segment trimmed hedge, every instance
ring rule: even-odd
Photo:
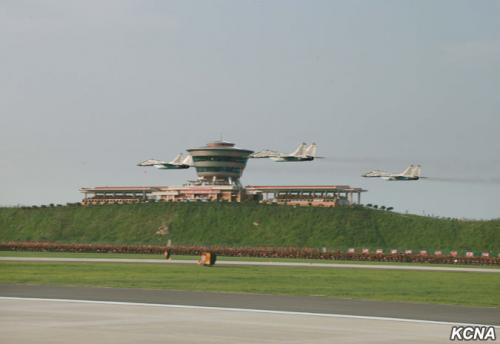
[[[242,257],[285,258],[319,259],[330,260],[376,261],[383,262],[420,262],[444,264],[467,264],[500,265],[500,257],[489,257],[439,256],[423,254],[386,254],[382,253],[376,254],[351,253],[338,251],[328,251],[312,248],[270,248],[266,247],[256,248],[205,247],[201,246],[174,246],[168,249],[171,254],[186,255],[199,255],[203,252],[210,251],[214,252],[221,256]],[[60,252],[79,252],[112,253],[162,254],[167,250],[167,246],[151,245],[108,245],[86,244],[65,244],[42,242],[17,242],[15,243],[0,243],[0,251],[37,251]]]

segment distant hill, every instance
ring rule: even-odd
[[[112,205],[88,207],[74,206],[35,208],[0,208],[0,242],[15,241],[44,241],[74,243],[155,244],[163,244],[170,238],[173,244],[194,245],[219,245],[237,247],[271,246],[282,247],[322,247],[341,249],[362,247],[392,249],[463,250],[467,249],[496,251],[500,250],[500,219],[488,221],[464,221],[456,219],[441,219],[395,213],[361,207],[318,208],[314,207],[298,207],[244,203],[237,204],[217,203],[147,203],[128,205]]]

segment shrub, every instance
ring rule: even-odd
[[[171,254],[186,255],[198,255],[206,251],[212,251],[222,256],[243,257],[284,258],[339,260],[396,262],[422,262],[444,264],[477,264],[500,265],[500,257],[483,257],[479,255],[474,257],[457,256],[457,257],[437,255],[405,254],[399,253],[394,254],[376,253],[352,253],[335,250],[328,251],[322,248],[270,247],[244,247],[240,248],[217,246],[179,246],[170,246]],[[62,252],[85,252],[108,253],[124,253],[155,254],[162,255],[166,248],[166,245],[121,245],[99,244],[68,244],[44,242],[12,242],[10,243],[0,243],[0,250],[17,251],[39,251]]]

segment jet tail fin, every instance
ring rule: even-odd
[[[317,147],[317,146],[314,142],[306,147],[304,151],[304,155],[308,156],[309,157],[316,157]]]
[[[417,166],[414,166],[411,172],[411,176],[413,177],[417,177],[420,178],[421,176],[421,166],[419,165],[415,165]]]
[[[406,168],[400,175],[402,176],[409,177],[416,177],[420,178],[421,176],[421,167],[420,165],[416,165],[412,164]]]
[[[411,165],[409,165],[403,172],[402,171],[400,175],[402,176],[409,177],[413,176],[412,174],[415,167],[412,163]]]
[[[193,164],[193,160],[191,155],[189,153],[184,159],[181,164],[183,165],[187,165],[192,166]]]
[[[300,156],[304,155],[305,150],[306,146],[306,143],[301,143],[293,152],[288,155],[293,156]]]
[[[182,153],[180,154],[179,154],[169,163],[171,164],[175,164],[173,165],[180,164],[181,164],[185,158]]]

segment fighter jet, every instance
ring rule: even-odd
[[[168,162],[152,159],[146,160],[138,164],[137,166],[144,167],[148,167],[153,166],[159,169],[186,169],[192,166],[193,161],[192,160],[192,156],[190,155],[183,156],[183,154],[178,154],[172,161]]]
[[[293,152],[288,154],[275,151],[271,150],[265,150],[254,153],[249,158],[268,158],[274,161],[279,162],[294,162],[311,161],[320,157],[316,156],[317,146],[315,143],[308,145],[305,143],[301,143]]]
[[[417,180],[421,179],[421,166],[412,164],[406,168],[403,172],[399,173],[391,173],[379,170],[374,170],[366,173],[361,176],[363,177],[373,178],[376,177],[381,178],[385,180],[392,181],[404,181]]]

